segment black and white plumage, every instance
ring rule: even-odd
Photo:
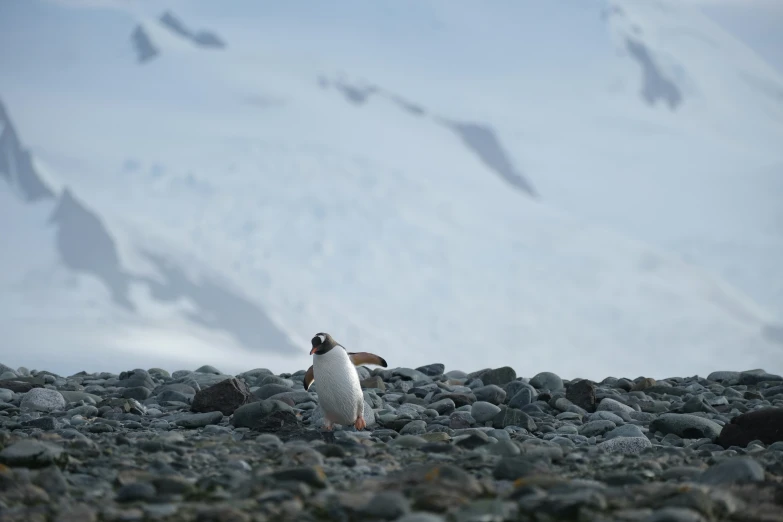
[[[318,380],[318,403],[324,412],[326,429],[331,431],[333,424],[352,425],[360,430],[367,426],[363,416],[364,408],[364,398],[355,366],[363,364],[371,364],[386,367],[387,363],[382,357],[366,352],[349,352],[328,334],[320,332],[311,340],[312,346],[313,364],[308,370],[304,379],[305,389],[308,389],[314,380]]]

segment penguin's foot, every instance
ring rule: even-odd
[[[366,427],[366,423],[362,416],[359,416],[356,421],[354,425],[357,430],[362,430]]]

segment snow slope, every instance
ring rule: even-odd
[[[389,92],[427,109],[424,114],[402,109],[390,96],[356,104],[333,87],[336,74],[284,46],[255,48],[218,30],[228,48],[206,51],[180,41],[153,19],[140,20],[117,11],[74,11],[35,3],[56,17],[35,20],[49,35],[45,46],[24,33],[0,33],[0,47],[11,42],[29,53],[3,57],[3,68],[17,71],[2,93],[26,142],[106,225],[124,269],[134,275],[129,296],[137,312],[123,311],[97,281],[62,269],[43,216],[53,209],[3,200],[3,224],[25,222],[30,229],[0,228],[20,255],[3,259],[2,327],[15,347],[0,351],[4,364],[87,367],[214,364],[228,372],[259,365],[286,372],[307,366],[306,346],[313,331],[328,330],[350,348],[381,352],[392,365],[414,366],[440,360],[461,369],[510,364],[525,375],[548,369],[566,376],[693,374],[724,368],[783,370],[781,342],[772,334],[777,315],[714,274],[646,242],[626,238],[645,231],[660,244],[684,238],[674,233],[693,221],[668,218],[698,204],[708,165],[688,160],[687,150],[706,151],[727,143],[725,130],[702,121],[687,92],[674,110],[651,106],[630,86],[623,97],[602,92],[613,75],[639,79],[633,59],[619,65],[609,42],[596,69],[607,73],[603,81],[578,82],[586,93],[575,101],[554,87],[560,121],[543,100],[545,74],[518,96],[530,103],[513,102],[514,77],[503,89],[489,92],[486,77],[437,93],[437,85],[389,69],[371,80]],[[283,331],[292,347],[285,353],[258,350],[200,315],[196,321],[187,309],[209,307],[193,288],[205,275],[249,300]],[[692,232],[709,243],[723,213],[710,207],[733,190],[731,161],[762,154],[770,162],[776,155],[752,135],[711,162],[727,166],[710,177],[714,190],[700,210],[708,215]],[[479,152],[487,150],[454,130],[454,122],[488,127],[512,171],[527,179],[541,196],[540,202],[514,187]],[[140,25],[162,52],[139,66],[128,36]],[[190,282],[173,303],[152,280],[178,280],[166,268],[173,262]],[[770,216],[770,209],[756,208],[760,217],[732,210],[735,239]],[[599,12],[572,6],[568,23],[597,32],[602,23]],[[90,26],[75,55],[52,53],[58,42],[69,41],[81,23]],[[445,11],[435,2],[427,4],[459,30],[470,17],[465,10]],[[653,137],[666,146],[666,157],[649,167]],[[630,223],[624,236],[605,227],[614,221]],[[47,273],[34,284],[28,282],[35,269]],[[772,242],[766,234],[758,236],[764,252]],[[24,265],[27,258],[40,258],[40,264]],[[573,74],[588,75],[586,64]]]

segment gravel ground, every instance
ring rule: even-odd
[[[395,520],[403,522],[598,521],[688,522],[707,521],[783,521],[783,377],[761,371],[712,373],[705,378],[566,380],[546,371],[530,378],[518,377],[510,366],[465,374],[434,364],[416,369],[358,369],[365,391],[367,430],[338,429],[331,439],[322,434],[316,382],[308,393],[302,386],[304,371],[279,376],[260,368],[233,377],[210,367],[172,373],[159,369],[65,376],[0,365],[0,521],[226,521]]]

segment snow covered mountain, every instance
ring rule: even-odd
[[[348,1],[328,8],[341,21],[342,41],[320,38],[334,25],[314,22],[326,7],[296,13],[295,8],[266,5],[264,16],[255,16],[256,3],[238,2],[220,14],[207,2],[178,5],[177,15],[63,7],[46,1],[14,5],[0,19],[0,47],[26,51],[2,55],[3,99],[15,121],[3,112],[0,140],[0,235],[12,254],[0,258],[0,328],[8,336],[0,350],[3,363],[71,369],[160,365],[178,367],[211,363],[228,372],[259,365],[282,371],[306,367],[308,338],[316,331],[328,330],[346,345],[383,353],[392,366],[445,361],[451,369],[512,364],[523,375],[548,370],[571,376],[688,374],[735,366],[783,372],[783,301],[783,245],[779,173],[781,128],[780,79],[747,51],[697,14],[670,2],[632,3],[502,3],[454,9],[435,1],[374,8]],[[362,38],[372,26],[381,42],[347,54],[342,47]],[[445,48],[461,56],[433,71]],[[194,43],[196,34],[211,34],[220,46]],[[492,51],[514,48],[504,59],[481,60]],[[405,41],[383,39],[404,29]],[[4,32],[5,25],[34,29]]]

